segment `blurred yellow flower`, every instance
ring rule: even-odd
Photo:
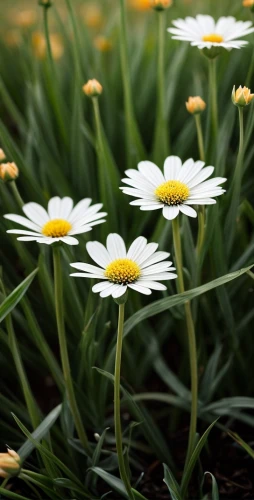
[[[6,157],[5,153],[4,153],[3,149],[0,148],[0,161],[3,161]]]
[[[45,59],[47,52],[47,46],[45,37],[43,33],[39,32],[34,32],[32,35],[32,45],[34,53],[38,59]],[[60,59],[63,55],[64,51],[64,48],[61,36],[56,33],[50,35],[50,42],[52,54],[53,58],[56,60]]]
[[[111,50],[112,48],[112,44],[111,40],[101,35],[98,35],[94,40],[94,45],[99,51],[103,52],[107,52]]]
[[[254,0],[243,0],[242,4],[243,4],[244,7],[254,7]]]
[[[150,10],[151,8],[151,4],[150,0],[129,0],[129,6],[134,9],[139,11],[143,11]]]
[[[86,25],[91,28],[99,28],[103,25],[104,21],[104,17],[102,12],[99,6],[94,4],[95,3],[88,3],[82,7],[81,12],[83,18]]]
[[[4,163],[0,164],[0,179],[5,182],[11,181],[16,179],[18,177],[19,173],[19,171],[17,165],[13,162],[7,162],[9,163]]]
[[[18,454],[13,450],[8,449],[8,453],[0,453],[0,477],[5,478],[9,476],[14,476],[18,474],[20,470],[20,462],[21,460]]]
[[[232,93],[232,98],[233,104],[234,104],[239,107],[244,107],[250,104],[251,102],[254,98],[254,94],[251,94],[251,90],[249,88],[240,86],[236,91],[234,85]]]
[[[150,0],[150,5],[153,9],[158,10],[164,10],[168,8],[172,5],[173,1],[174,0]]]
[[[101,95],[103,88],[101,84],[95,79],[90,79],[92,80],[88,80],[88,82],[84,85],[83,85],[82,89],[85,94],[90,97],[95,97]]]
[[[27,10],[15,10],[10,11],[9,18],[13,24],[23,28],[28,28],[32,26],[36,23],[37,19],[36,11],[31,9],[27,9]]]
[[[20,30],[16,29],[12,29],[5,32],[3,37],[5,42],[7,46],[12,47],[16,47],[20,45],[21,41],[21,35]]]
[[[197,96],[193,97],[189,97],[187,102],[186,103],[186,107],[187,111],[191,114],[198,114],[205,110],[206,106],[206,104],[200,96]]]

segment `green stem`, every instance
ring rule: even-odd
[[[158,53],[157,76],[157,111],[154,142],[154,155],[155,161],[160,164],[163,162],[168,154],[168,137],[167,122],[165,114],[165,73],[164,75],[165,67],[165,36],[166,28],[165,23],[166,19],[164,10],[160,11],[156,12],[157,20],[157,35]]]
[[[229,194],[231,201],[230,207],[229,207],[227,219],[226,218],[225,232],[228,236],[226,241],[227,255],[230,254],[234,239],[235,231],[235,226],[237,215],[238,208],[240,203],[241,188],[242,182],[243,165],[244,157],[244,123],[243,118],[244,108],[239,107],[239,128],[240,132],[239,143],[239,150],[234,174]]]
[[[189,434],[188,447],[185,464],[185,469],[188,464],[195,446],[197,419],[198,395],[198,384],[197,361],[196,341],[194,324],[193,321],[190,303],[189,301],[185,303],[185,312],[188,337],[191,384],[191,416]],[[173,220],[173,236],[175,253],[176,265],[178,277],[178,289],[181,294],[185,291],[182,267],[182,253],[179,220],[179,216]]]
[[[201,123],[201,119],[200,114],[195,114],[194,116],[196,125],[197,135],[198,140],[199,156],[201,161],[205,161],[205,153],[204,144],[203,133]]]
[[[216,64],[216,58],[212,58],[214,59],[209,59],[209,85],[210,99],[210,103],[211,123],[212,137],[214,141],[213,148],[216,146],[218,131],[218,116],[217,93],[217,87]]]
[[[46,5],[44,6],[43,7],[43,19],[45,36],[47,49],[48,59],[49,59],[52,70],[54,71],[54,62],[52,54],[50,39],[48,23],[48,11],[49,7]]]
[[[132,99],[130,71],[128,53],[127,25],[126,20],[126,13],[125,0],[120,0],[120,32],[119,36],[122,77],[124,100],[124,106],[126,125],[126,144],[127,164],[129,169],[131,167],[133,160],[133,155],[140,158],[139,160],[144,158],[144,150],[135,117]]]
[[[20,195],[19,191],[16,184],[15,180],[14,180],[10,182],[10,186],[12,190],[13,194],[18,206],[22,209],[23,205],[24,207],[24,202],[21,196]]]
[[[88,440],[81,418],[76,400],[72,381],[71,372],[68,354],[66,336],[65,332],[64,317],[63,290],[61,264],[60,248],[56,245],[53,249],[54,273],[55,299],[56,316],[60,350],[61,359],[66,389],[70,407],[73,417],[78,436],[85,450],[87,450],[90,454],[90,448]]]
[[[116,444],[118,459],[120,476],[124,484],[129,498],[134,500],[134,498],[125,465],[123,451],[121,421],[120,389],[121,364],[122,348],[123,339],[124,319],[125,304],[120,304],[119,307],[118,328],[117,341],[115,363],[115,372],[114,395],[114,410],[115,432]]]

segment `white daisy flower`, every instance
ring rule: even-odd
[[[130,288],[143,294],[147,295],[151,294],[151,290],[166,290],[166,286],[156,280],[168,280],[177,278],[176,274],[172,273],[175,269],[170,261],[165,261],[171,254],[160,251],[156,251],[159,245],[155,243],[147,243],[147,239],[141,236],[135,239],[127,251],[122,237],[117,234],[112,233],[107,236],[106,247],[97,241],[87,243],[86,247],[90,256],[100,267],[80,262],[69,264],[73,267],[83,272],[70,274],[75,277],[92,278],[100,279],[101,282],[93,286],[92,290],[96,293],[99,292],[101,297],[106,297],[111,295],[114,298],[119,298]]]
[[[102,208],[102,204],[97,204],[90,206],[92,200],[88,198],[81,200],[73,209],[73,200],[69,197],[61,198],[57,196],[50,199],[48,203],[48,207],[47,211],[39,204],[32,202],[25,204],[22,209],[27,218],[14,214],[8,214],[4,215],[5,218],[17,223],[29,229],[30,230],[18,229],[13,229],[6,231],[9,233],[20,234],[23,236],[16,238],[21,241],[35,241],[39,243],[50,244],[61,241],[69,245],[76,245],[80,242],[72,236],[90,231],[94,225],[106,222],[103,218],[108,214],[98,211]]]
[[[191,217],[197,217],[197,212],[189,205],[202,205],[215,204],[214,196],[218,196],[226,192],[218,185],[226,181],[226,178],[218,177],[209,180],[205,180],[211,176],[214,170],[213,166],[204,167],[205,163],[201,161],[196,161],[189,159],[183,163],[179,157],[175,156],[169,156],[164,163],[164,176],[160,169],[153,163],[149,161],[143,161],[138,164],[138,170],[131,169],[124,172],[128,177],[121,180],[130,187],[119,187],[123,192],[138,199],[134,200],[129,204],[140,206],[141,210],[147,211],[161,209],[165,218],[171,220],[177,217],[180,212]]]
[[[200,49],[210,49],[213,47],[222,47],[229,51],[234,48],[239,49],[248,43],[246,40],[237,40],[253,32],[254,29],[251,21],[238,21],[232,16],[219,18],[217,22],[210,15],[197,15],[196,18],[188,17],[184,19],[178,19],[173,22],[174,28],[169,28],[168,31],[173,35],[173,39],[190,42],[192,46],[196,46]]]

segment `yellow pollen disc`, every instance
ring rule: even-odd
[[[214,33],[210,33],[212,34],[204,35],[202,38],[203,41],[207,42],[218,43],[222,43],[224,40],[222,36],[218,34]]]
[[[168,205],[178,205],[186,201],[189,195],[189,189],[187,185],[177,180],[169,180],[157,187],[154,194],[158,197],[159,201]]]
[[[112,262],[106,267],[105,271],[105,275],[109,280],[111,282],[117,284],[121,284],[126,285],[135,282],[141,275],[141,270],[137,264],[133,260],[126,258],[121,259],[117,259]]]
[[[63,219],[54,219],[49,221],[43,226],[42,231],[42,232],[45,236],[54,238],[66,236],[70,230],[71,230],[72,226],[69,222]]]

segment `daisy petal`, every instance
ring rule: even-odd
[[[171,220],[175,219],[178,216],[179,212],[179,207],[177,206],[169,206],[165,205],[163,209],[163,215],[166,219]]]
[[[31,221],[40,226],[42,226],[49,220],[49,216],[45,209],[40,205],[36,203],[32,202],[25,204],[22,208],[22,209],[25,214]]]
[[[186,205],[181,204],[180,206],[179,204],[179,210],[184,214],[191,217],[196,218],[197,216],[197,212],[192,208],[186,204]]]
[[[170,156],[165,160],[164,165],[164,174],[166,181],[169,180],[174,180],[178,178],[179,173],[182,166],[182,162],[180,158],[176,156]]]
[[[110,256],[112,260],[124,258],[126,258],[126,249],[125,244],[121,236],[115,233],[112,233],[108,235],[107,240],[107,249]]]
[[[111,261],[112,260],[106,248],[100,243],[95,241],[96,242],[88,242],[86,246],[87,251],[91,258],[101,267],[105,269],[107,266]]]
[[[141,236],[137,238],[136,238],[129,248],[127,255],[127,258],[137,261],[138,257],[143,253],[147,245],[147,239]]]
[[[152,162],[148,161],[143,161],[138,164],[138,168],[145,178],[146,179],[147,179],[156,187],[160,184],[164,183],[165,179],[161,171],[157,165]]]
[[[128,287],[136,291],[145,295],[150,295],[152,293],[150,289],[143,286],[141,286],[137,284],[129,284]]]
[[[41,227],[28,219],[22,216],[13,214],[7,214],[3,216],[5,218],[12,221],[17,223],[23,226],[38,232],[41,230]]]

